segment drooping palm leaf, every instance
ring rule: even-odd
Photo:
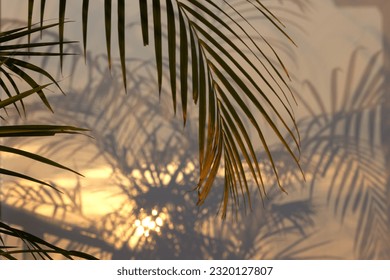
[[[226,134],[221,128],[223,116],[220,112],[223,105],[222,97],[218,97],[218,93],[227,95],[224,100],[230,102],[231,97],[238,104],[242,111],[237,116],[235,120],[241,120],[243,113],[255,127],[264,147],[268,152],[269,161],[273,162],[273,158],[263,133],[248,106],[239,96],[242,91],[258,109],[277,136],[297,163],[298,159],[289,147],[267,110],[277,115],[282,124],[282,128],[287,130],[297,146],[299,146],[299,138],[289,127],[286,120],[280,114],[273,103],[269,100],[265,91],[270,90],[277,98],[290,117],[293,125],[295,121],[289,107],[289,101],[285,93],[288,88],[282,89],[286,84],[281,74],[273,64],[268,55],[262,52],[263,58],[254,57],[259,62],[259,66],[254,64],[248,56],[237,47],[235,40],[244,43],[245,47],[253,54],[262,48],[257,44],[254,50],[224,21],[229,21],[230,25],[242,28],[240,24],[231,17],[220,19],[221,10],[211,1],[202,2],[198,1],[188,1],[188,3],[167,0],[166,5],[169,63],[173,104],[176,111],[176,79],[177,51],[180,50],[179,61],[182,109],[184,123],[186,118],[187,99],[188,63],[188,50],[190,50],[192,63],[192,77],[193,100],[197,103],[199,91],[204,90],[205,99],[200,98],[200,128],[199,135],[200,159],[202,163],[200,180],[198,187],[200,197],[198,204],[202,204],[210,189],[219,167],[223,154],[231,159],[240,160],[237,155],[233,157],[233,148],[227,146]],[[159,92],[162,86],[162,52],[164,40],[162,38],[162,11],[163,7],[159,0],[153,0],[154,39]],[[236,161],[234,167],[230,166],[230,173],[226,182],[232,188],[225,188],[228,192],[233,194],[235,200],[237,184],[233,183],[233,179],[246,178],[239,174]],[[282,31],[283,27],[261,3],[257,2],[255,7],[265,15],[278,30]],[[143,16],[141,18],[144,40],[146,40],[147,19],[145,15],[147,8],[147,0],[140,5]],[[263,107],[251,89],[245,85],[244,79],[249,80],[255,91],[266,100],[268,108]],[[264,89],[259,87],[252,76],[248,74],[248,69],[254,70],[267,85]],[[246,68],[241,66],[239,60],[228,52],[226,47],[222,45],[221,40],[232,48],[235,53],[248,64]],[[263,66],[267,74],[277,85],[279,93],[258,69]],[[251,162],[251,166],[255,165],[258,172],[254,174],[262,182],[258,161],[255,157]],[[278,62],[282,61],[269,43],[265,42]],[[220,24],[225,30],[221,31],[211,23],[209,18]],[[229,114],[229,110],[237,110],[237,105],[231,104],[225,112]],[[228,127],[224,119],[225,129],[230,129],[238,124],[231,123]],[[178,32],[180,40],[180,46],[176,49],[176,38]],[[204,118],[205,107],[209,107],[209,117]],[[240,145],[240,152],[248,153],[244,145]],[[259,188],[264,192],[264,185],[257,180]],[[224,195],[225,199],[224,208],[226,210],[228,196]],[[231,39],[224,33],[230,33],[235,39]],[[237,145],[235,141],[230,141],[229,145]],[[230,153],[221,152],[228,147]],[[279,176],[273,163],[275,176]],[[238,67],[240,75],[234,73]],[[234,138],[242,138],[239,133]],[[239,12],[232,7],[233,12]],[[286,68],[281,63],[283,71]],[[248,129],[243,124],[242,129]],[[224,62],[227,56],[228,63]]]
[[[154,36],[155,56],[156,58],[157,76],[159,93],[161,94],[162,80],[162,73],[163,69],[162,64],[163,59],[162,48],[162,34],[161,27],[162,29],[161,16],[161,7],[160,0],[153,0],[153,16]],[[171,94],[175,95],[177,93],[175,92]],[[143,1],[146,2],[148,1]]]
[[[31,29],[32,25],[32,21],[34,6],[34,0],[29,0],[28,5],[28,13],[27,28],[30,29]],[[46,0],[41,0],[40,5],[40,26],[42,27],[43,25],[45,8],[46,6]],[[28,35],[28,41],[30,44],[30,35]]]
[[[139,0],[142,35],[145,46],[149,43],[148,26],[148,11],[152,10],[155,55],[156,57],[158,90],[161,94],[163,83],[162,79],[164,50],[168,49],[168,65],[174,112],[178,103],[176,98],[177,90],[176,78],[180,81],[181,108],[184,124],[186,124],[188,95],[192,90],[192,99],[200,106],[199,125],[199,159],[201,163],[200,178],[197,188],[199,192],[199,204],[203,203],[206,198],[221,164],[228,158],[235,161],[233,165],[225,166],[228,170],[225,191],[232,194],[234,201],[238,201],[237,194],[238,181],[246,180],[242,173],[239,161],[244,160],[250,167],[253,177],[263,197],[265,193],[265,187],[258,161],[253,151],[260,148],[264,149],[274,171],[274,176],[279,177],[269,145],[271,136],[265,134],[265,128],[259,124],[259,116],[282,144],[298,166],[298,155],[292,151],[299,150],[299,135],[296,129],[295,122],[290,103],[290,99],[294,100],[288,87],[287,81],[289,75],[279,56],[270,42],[255,28],[255,24],[245,17],[245,8],[256,12],[258,17],[266,19],[287,41],[292,41],[285,31],[284,24],[260,1],[202,1],[194,0],[182,1],[176,0],[154,1]],[[126,89],[125,40],[124,23],[125,1],[118,0],[118,39],[123,81]],[[104,4],[107,52],[111,68],[111,18],[112,0],[105,0]],[[83,0],[83,31],[84,45],[86,47],[88,2]],[[66,1],[60,0],[60,42],[63,41],[63,25]],[[243,131],[247,131],[251,126],[257,133],[256,138],[248,138],[242,143]],[[230,196],[225,193],[223,207],[225,213]],[[257,42],[252,38],[253,33],[261,39]],[[292,139],[296,150],[286,139]],[[254,141],[260,143],[258,147],[253,146]],[[240,127],[234,134],[233,127]],[[279,188],[284,189],[278,179]],[[237,111],[237,115],[233,116],[233,111]],[[179,73],[175,73],[178,65]],[[282,136],[287,132],[287,138]],[[163,38],[166,33],[168,39]]]
[[[175,16],[174,9],[171,1],[167,1],[167,9],[168,31],[168,43],[169,61],[170,81],[172,93],[173,107],[175,115],[176,113],[176,108],[177,110],[176,101],[176,78],[177,80],[176,71],[176,35]],[[156,54],[157,56],[157,52],[156,50]],[[145,1],[142,2],[146,3]]]

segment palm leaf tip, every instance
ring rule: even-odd
[[[59,42],[60,64],[60,68],[62,72],[63,66],[63,55],[64,51],[63,50],[64,46],[63,41],[64,43],[64,30],[65,22],[66,4],[66,0],[60,0],[59,5],[59,33],[58,31],[59,37]]]
[[[142,32],[143,42],[144,46],[147,46],[149,43],[149,38],[148,19],[148,14],[147,1],[143,0],[140,0],[139,2],[140,8],[140,12],[141,22]]]
[[[83,34],[83,40],[84,58],[84,59],[86,63],[86,59],[87,39],[87,34],[88,16],[89,4],[89,0],[83,0],[82,15]]]
[[[125,49],[125,9],[126,5],[124,0],[118,0],[118,42],[119,46],[120,60],[122,72],[122,76],[125,89],[127,92],[127,83],[126,70]]]

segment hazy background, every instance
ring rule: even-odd
[[[163,93],[158,97],[153,46],[143,47],[138,11],[138,0],[127,4],[126,44],[128,89],[126,94],[123,87],[116,46],[116,29],[113,25],[113,70],[108,70],[105,49],[102,1],[94,1],[90,7],[88,49],[86,65],[82,55],[66,57],[62,74],[57,59],[43,60],[47,69],[57,73],[66,97],[56,91],[49,95],[55,114],[49,114],[37,99],[31,98],[26,120],[12,119],[8,122],[51,123],[73,125],[90,129],[92,138],[81,136],[59,136],[40,140],[12,139],[4,142],[38,152],[81,172],[84,178],[55,169],[25,161],[13,156],[1,155],[2,166],[14,168],[53,183],[64,190],[63,194],[10,178],[3,178],[0,186],[2,219],[66,248],[86,251],[100,258],[138,259],[291,259],[310,258],[365,259],[390,258],[389,241],[389,154],[385,139],[390,133],[383,121],[388,113],[390,49],[387,39],[390,32],[390,23],[385,17],[387,1],[299,0],[263,1],[287,25],[287,30],[298,46],[294,47],[277,34],[265,32],[284,59],[293,79],[290,84],[297,97],[298,105],[294,109],[302,137],[301,163],[307,178],[304,182],[295,167],[285,163],[286,153],[276,143],[273,148],[288,195],[280,193],[271,176],[268,181],[270,198],[262,203],[258,193],[253,188],[253,212],[243,210],[224,221],[216,216],[223,187],[223,178],[218,179],[205,205],[197,208],[195,188],[198,176],[197,111],[194,105],[190,106],[189,122],[183,130],[180,114],[174,117],[170,98],[168,68],[165,72]],[[27,1],[2,1],[1,5],[1,29],[25,23],[27,18]],[[69,1],[66,16],[73,21],[66,26],[65,38],[81,41],[81,1]],[[53,1],[48,1],[45,19],[55,19],[59,10]],[[82,54],[81,44],[72,46],[70,51]],[[39,0],[35,9],[35,22],[39,19]],[[262,32],[261,18],[257,23]]]

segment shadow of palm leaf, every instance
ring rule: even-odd
[[[329,103],[322,96],[310,82],[306,82],[315,105],[309,105],[308,99],[298,95],[300,101],[308,111],[309,116],[299,122],[304,139],[302,144],[305,148],[306,153],[303,158],[303,162],[312,169],[311,192],[315,191],[314,184],[320,176],[326,175],[331,176],[327,198],[328,204],[333,207],[334,214],[339,216],[342,222],[352,214],[358,215],[358,220],[355,236],[355,250],[359,259],[388,258],[390,250],[387,228],[387,206],[385,185],[387,175],[384,165],[383,151],[380,147],[380,138],[381,132],[379,128],[381,103],[384,97],[383,85],[384,80],[382,67],[378,64],[380,53],[374,54],[366,63],[361,73],[359,73],[359,55],[363,50],[359,48],[352,53],[344,84],[344,92],[340,95],[339,68],[333,71],[331,84],[332,88]]]
[[[320,254],[316,253],[310,253],[319,248],[324,249],[322,248],[333,241],[327,240],[319,242],[316,241],[312,242],[309,240],[317,233],[315,232],[301,238],[294,242],[290,245],[283,249],[274,256],[274,259],[287,260],[311,260],[316,259],[314,260],[323,259],[321,260],[328,259],[338,259],[342,258],[338,255],[331,255],[324,253]]]

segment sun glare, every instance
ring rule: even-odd
[[[137,247],[143,246],[152,236],[154,234],[160,235],[162,231],[162,227],[167,223],[170,224],[169,220],[169,216],[166,208],[161,209],[163,210],[152,209],[148,215],[145,210],[141,209],[138,219],[136,219],[133,225],[134,231],[128,242],[128,245],[131,249],[135,249]]]

